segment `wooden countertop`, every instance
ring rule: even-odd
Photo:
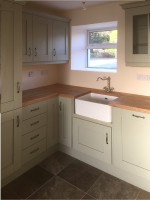
[[[23,91],[23,106],[24,106],[38,102],[54,97],[59,95],[62,96],[70,98],[76,98],[87,93],[92,92],[109,95],[113,96],[117,96],[118,98],[110,102],[109,105],[116,107],[125,109],[130,110],[141,112],[148,113],[150,114],[150,97],[146,96],[130,94],[117,92],[112,92],[108,93],[103,90],[94,89],[81,87],[65,85],[58,84],[54,84],[54,85],[47,86],[33,89]]]

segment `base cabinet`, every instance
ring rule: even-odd
[[[115,165],[116,165],[124,169],[133,173],[135,173],[139,176],[143,176],[149,179],[150,181],[150,114],[143,113],[132,111],[116,108],[113,110],[114,118],[114,142],[113,140],[114,146],[114,156],[115,160],[114,161]]]
[[[2,114],[1,137],[1,167],[2,171],[1,173],[2,179],[6,178],[7,177],[13,173],[21,167],[21,139],[22,125],[21,121],[22,121],[21,117],[22,109],[19,109],[12,111]]]
[[[108,127],[98,124],[88,121],[77,118],[74,118],[73,121],[73,148],[80,152],[84,153],[99,160],[109,163],[111,163],[111,127]]]
[[[29,105],[23,108],[23,121],[22,140],[22,164],[24,164],[34,159],[40,155],[41,153],[46,152],[47,144],[46,146],[47,134],[47,125],[48,121],[47,112],[47,101],[41,101],[41,102]]]
[[[53,98],[49,100],[48,101],[48,126],[47,141],[47,148],[49,148],[57,144],[58,142],[58,108],[59,102],[58,97],[54,98]]]
[[[59,97],[59,143],[67,146],[70,147],[72,146],[72,123],[73,107],[73,99],[63,97]]]

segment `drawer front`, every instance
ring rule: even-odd
[[[24,135],[23,137],[22,135],[22,148],[24,149],[40,141],[45,138],[46,138],[46,134],[47,128],[45,125],[44,127],[42,127],[29,133]]]
[[[43,140],[33,145],[25,150],[24,149],[22,153],[22,157],[23,161],[22,159],[23,164],[35,158],[39,155],[45,151],[46,151],[46,139]]]
[[[46,125],[47,123],[47,114],[45,113],[46,114],[42,114],[40,115],[27,120],[23,121],[23,135],[39,128]]]
[[[47,101],[42,101],[44,102],[37,103],[24,107],[23,108],[23,120],[25,120],[31,118],[40,114],[48,112],[47,111]]]

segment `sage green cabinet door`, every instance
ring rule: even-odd
[[[114,129],[113,135],[113,139],[114,165],[137,176],[141,176],[145,179],[150,180],[150,114],[127,110],[117,108],[113,108],[113,131]]]
[[[21,134],[22,128],[21,109],[17,109],[17,110],[4,113],[3,115],[2,113],[2,122],[1,129],[2,127],[1,134],[1,163],[2,175],[2,179],[6,178],[7,177],[17,170],[21,167]]]
[[[128,9],[124,12],[126,12],[125,18],[126,20],[125,28],[126,34],[126,52],[125,50],[126,58],[126,64],[129,66],[150,66],[149,64],[150,62],[150,39],[149,35],[150,27],[149,23],[150,15],[150,5],[147,5],[147,6],[132,8]]]
[[[123,161],[127,162],[145,169],[150,171],[150,115],[148,114],[141,113],[132,111],[128,111],[124,110],[122,112],[122,157]]]
[[[53,98],[49,100],[48,101],[48,126],[47,141],[47,148],[49,148],[57,144],[58,142],[58,106],[59,102],[58,97],[54,98]]]
[[[22,15],[22,9],[20,5],[10,3],[5,1],[2,5],[1,18],[1,113],[5,112],[18,108],[22,106],[22,93],[20,88],[22,69]]]
[[[52,60],[52,21],[49,19],[44,17],[34,16],[33,17],[33,61],[42,62],[47,62]]]
[[[53,20],[53,61],[65,61],[69,60],[69,33],[68,35],[69,28],[69,24],[70,23],[61,21]]]
[[[33,46],[32,41],[32,19],[33,19],[31,14],[23,13],[22,18],[23,18],[22,21],[22,36],[23,34],[22,38],[23,36],[22,41],[23,41],[22,48],[23,62],[32,62],[32,52],[33,54],[32,46],[33,48],[32,44]]]
[[[69,147],[73,146],[72,145],[72,122],[73,106],[73,100],[69,98],[61,97],[59,97],[59,143]]]
[[[107,162],[107,163],[111,164],[111,128],[98,124],[88,121],[76,118],[74,118],[73,121],[73,148],[78,151],[97,159],[101,161]]]

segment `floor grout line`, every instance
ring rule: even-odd
[[[52,177],[43,184],[33,192],[25,199],[29,199],[29,197],[30,197],[37,192],[49,182],[52,181],[50,180],[56,176],[54,174]]]

